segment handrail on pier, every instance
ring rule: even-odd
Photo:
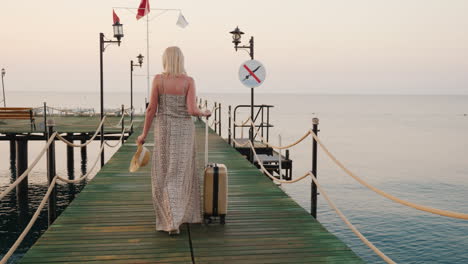
[[[122,132],[116,145],[112,145],[107,142],[109,140],[104,140],[104,144],[102,144],[97,156],[90,170],[79,178],[74,180],[70,180],[54,174],[52,179],[50,179],[48,189],[42,200],[28,224],[12,246],[0,261],[0,264],[6,264],[8,260],[24,239],[38,218],[42,209],[50,198],[50,197],[54,190],[56,184],[58,180],[68,183],[76,183],[80,182],[88,177],[94,169],[99,161],[100,155],[104,150],[105,145],[112,147],[117,147],[119,143],[124,142],[124,137],[125,131],[127,131],[133,127],[133,120],[127,128],[124,127],[123,122],[125,115],[129,115],[126,111],[122,111],[122,117],[119,122],[122,126]],[[22,182],[37,164],[44,154],[49,151],[52,144],[56,138],[62,141],[66,144],[71,147],[83,148],[90,144],[98,134],[101,134],[100,130],[108,115],[105,115],[98,126],[93,136],[86,142],[82,144],[74,144],[64,138],[56,131],[51,134],[46,143],[46,144],[39,153],[30,166],[12,183],[0,194],[0,200],[6,196],[10,192],[18,185]],[[53,169],[47,166],[48,174],[50,174],[50,170]],[[105,135],[99,135],[102,137]]]
[[[270,143],[264,138],[261,135],[260,138],[264,144],[278,150],[288,149],[302,142],[311,135],[315,147],[317,143],[330,159],[347,174],[360,183],[378,194],[386,198],[411,208],[439,215],[459,219],[468,220],[468,214],[438,209],[414,203],[398,198],[383,191],[373,186],[357,176],[348,169],[328,150],[324,144],[318,137],[316,132],[317,132],[318,118],[313,119],[314,129],[308,129],[301,138],[285,146],[276,146]],[[271,174],[264,166],[262,162],[258,162],[261,171],[272,180],[276,182],[288,184],[298,182],[310,176],[313,184],[316,186],[323,195],[327,202],[344,222],[363,242],[386,262],[389,263],[395,263],[392,259],[387,256],[370,242],[346,217],[336,206],[328,196],[326,192],[319,183],[313,172],[314,168],[298,178],[291,180],[285,180],[279,179]],[[257,160],[260,160],[256,151],[254,144],[250,139],[243,143],[237,142],[235,138],[231,139],[236,145],[241,146],[249,145],[250,148]],[[254,121],[250,117],[240,124],[243,126],[249,123],[248,127],[255,125]],[[260,127],[257,127],[256,131],[257,135]]]

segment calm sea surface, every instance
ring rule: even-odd
[[[468,96],[441,96],[305,95],[261,94],[257,93],[255,103],[276,105],[271,111],[271,122],[275,125],[270,134],[270,141],[277,144],[280,133],[284,144],[294,141],[305,133],[311,126],[311,118],[320,117],[320,137],[334,155],[359,176],[375,186],[398,197],[417,203],[437,208],[468,213]],[[386,254],[398,263],[468,263],[468,222],[434,215],[410,209],[381,197],[365,188],[342,172],[319,150],[318,178],[329,195],[355,226],[372,242]],[[39,106],[46,100],[49,105],[59,107],[98,107],[99,95],[92,93],[17,93],[8,93],[9,104],[20,106]],[[369,263],[384,263],[364,245],[341,221],[320,195],[318,219],[329,230],[340,238]],[[21,231],[13,193],[0,202],[0,257],[9,248]],[[30,215],[37,206],[46,190],[45,158],[30,176]],[[201,94],[202,98],[223,103],[223,134],[227,137],[227,105],[250,104],[250,92],[247,88],[244,94]],[[291,149],[294,177],[299,176],[311,168],[311,139]],[[310,211],[310,179],[292,184],[284,184],[280,187],[306,210]],[[8,143],[0,141],[0,192],[11,180]],[[62,211],[84,185],[60,184],[59,189],[59,206]],[[18,259],[46,228],[46,210],[32,232],[14,258]],[[106,106],[118,108],[122,103],[128,105],[129,95],[121,93],[106,94]],[[82,167],[79,150],[75,150],[75,177],[81,175]],[[37,155],[44,143],[30,143],[30,162]],[[93,143],[88,149],[88,164],[93,161],[98,149],[98,143]],[[57,165],[59,175],[67,175],[66,160],[62,158]],[[135,108],[139,111],[143,105],[144,94],[135,94]],[[65,144],[57,143],[58,157],[65,157]],[[247,109],[239,113],[239,121],[247,117],[249,113]],[[108,159],[113,150],[107,149],[106,154]]]

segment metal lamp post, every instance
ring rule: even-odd
[[[117,39],[116,41],[112,40],[105,40],[104,34],[102,33],[99,34],[100,46],[100,104],[101,116],[100,114],[101,122],[104,117],[104,109],[103,76],[103,54],[105,50],[105,44],[110,44],[117,43],[120,47],[121,39],[124,36],[123,31],[123,25],[118,22],[113,24],[114,37]],[[104,123],[101,127],[100,135],[101,143],[101,148],[104,143]],[[101,151],[101,167],[104,166],[104,151]]]
[[[5,89],[4,88],[4,77],[6,73],[6,71],[3,67],[1,70],[2,82],[3,98],[4,107],[6,107]]]
[[[138,65],[141,69],[142,65],[144,56],[143,57],[140,53],[137,57],[138,61],[138,64],[134,64],[133,60],[130,61],[130,70],[131,68],[130,75],[130,83],[131,97],[130,95],[131,100],[130,104],[130,108],[131,114],[130,112],[131,118],[131,123],[133,120],[133,110],[134,112],[133,105],[133,67],[138,67]],[[133,123],[131,126],[131,133],[133,133]]]
[[[232,34],[233,41],[231,42],[234,43],[234,47],[236,51],[239,49],[247,49],[251,59],[252,61],[254,58],[254,38],[252,35],[249,41],[249,45],[248,46],[244,45],[240,46],[239,45],[241,42],[241,38],[244,33],[237,27],[232,31],[229,33]],[[254,89],[255,88],[251,87],[251,117],[253,123],[254,121]],[[252,123],[250,130],[249,137],[253,145],[254,143],[254,134],[253,136],[254,130],[254,126]],[[251,150],[251,160],[253,163],[253,154]]]

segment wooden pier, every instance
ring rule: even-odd
[[[57,219],[20,261],[20,263],[191,263],[363,263],[363,261],[341,241],[327,230],[308,213],[249,162],[238,152],[211,130],[209,135],[210,161],[226,164],[229,172],[228,211],[225,225],[182,224],[180,235],[170,236],[165,232],[155,230],[155,215],[153,209],[151,194],[150,167],[148,166],[133,174],[128,172],[129,162],[136,149],[134,141],[141,131],[142,122],[135,126],[135,132]],[[204,123],[196,121],[199,172],[202,178],[204,131]],[[150,132],[147,144],[151,149],[153,136]]]

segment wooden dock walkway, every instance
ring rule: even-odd
[[[135,132],[69,206],[19,262],[24,263],[275,263],[364,263],[361,259],[342,242],[315,220],[301,207],[222,139],[212,131],[209,136],[210,161],[227,164],[229,172],[229,201],[226,225],[212,224],[206,226],[202,224],[182,224],[180,236],[170,236],[165,232],[155,230],[155,218],[151,197],[150,166],[134,174],[128,172],[129,162],[136,148],[134,142],[142,129],[141,123],[135,127]],[[197,121],[198,160],[201,174],[203,159],[204,123]],[[152,143],[153,134],[148,135],[148,143]]]
[[[101,120],[100,119],[100,115],[96,115],[92,116],[52,116],[47,118],[55,120],[55,131],[62,133],[94,133]],[[42,116],[37,116],[35,121],[36,125],[36,129],[31,131],[29,120],[0,120],[0,134],[13,133],[40,133],[44,132],[44,128],[39,125],[44,122]],[[117,133],[121,132],[120,126],[115,127],[121,118],[121,116],[108,116],[104,124],[105,133]],[[125,126],[130,125],[129,117],[126,115],[124,122]]]

